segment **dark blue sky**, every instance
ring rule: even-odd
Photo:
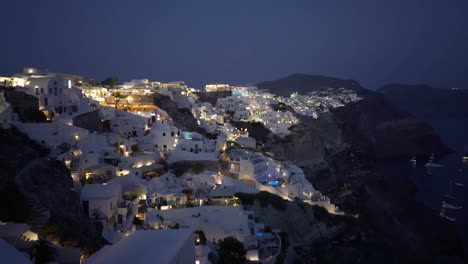
[[[29,66],[61,72],[80,74],[100,80],[109,75],[117,75],[122,81],[134,78],[148,78],[161,81],[184,80],[191,86],[200,87],[209,82],[249,83],[280,78],[293,73],[309,73],[356,79],[368,88],[376,88],[389,82],[424,83],[435,86],[468,88],[468,1],[464,0],[287,0],[239,0],[235,1],[217,0],[158,1],[54,0],[1,0],[0,8],[0,76],[16,73]]]

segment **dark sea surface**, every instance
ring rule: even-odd
[[[443,165],[439,168],[435,167],[431,169],[432,175],[428,175],[425,165],[428,161],[430,157],[417,157],[417,161],[414,165],[410,160],[409,156],[407,160],[393,161],[387,166],[390,170],[396,173],[403,173],[410,175],[417,187],[417,199],[432,209],[439,214],[441,210],[441,205],[444,200],[456,206],[461,206],[463,210],[445,210],[446,215],[456,219],[455,224],[458,232],[464,243],[465,250],[468,250],[468,162],[462,162],[462,155],[468,156],[467,148],[468,146],[468,118],[426,118],[425,121],[432,125],[432,126],[441,137],[444,143],[457,152],[441,157],[435,157],[435,163]],[[450,192],[457,200],[449,199],[443,196]],[[461,183],[465,185],[464,187],[455,186],[455,182]],[[450,183],[452,180],[452,188]]]

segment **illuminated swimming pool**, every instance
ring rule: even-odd
[[[279,181],[277,180],[272,181],[268,182],[268,185],[273,186],[278,186],[279,185]]]

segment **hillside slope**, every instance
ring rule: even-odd
[[[365,89],[357,82],[353,80],[346,80],[330,77],[300,74],[295,74],[279,80],[263,82],[257,85],[261,88],[279,94],[287,95],[295,91],[304,94],[310,91],[323,90],[329,88],[345,88],[354,91],[365,99],[340,108],[332,109],[338,126],[343,130],[345,139],[354,143],[359,142],[359,145],[365,146],[366,151],[372,151],[376,157],[389,158],[401,157],[413,155],[428,155],[432,153],[442,154],[450,151],[444,145],[432,127],[412,115],[400,110],[387,101],[382,94]]]
[[[265,89],[269,91],[278,95],[285,96],[289,96],[292,92],[297,92],[300,94],[305,94],[311,91],[321,91],[330,88],[346,88],[354,91],[360,94],[366,94],[371,91],[369,91],[361,87],[358,82],[351,80],[346,80],[330,77],[319,75],[298,74],[294,74],[284,78],[276,80],[270,81],[265,81],[257,84],[258,89]]]
[[[81,214],[79,198],[79,193],[73,190],[73,182],[69,171],[62,162],[46,158],[48,150],[13,127],[9,129],[0,129],[0,187],[0,221],[9,221],[29,224],[34,232],[65,247],[79,247],[88,254],[96,251],[105,243],[94,223]]]
[[[364,89],[357,82],[321,77],[314,81],[315,76],[294,75],[278,81],[264,82],[262,87],[273,92],[280,88],[283,94],[294,92],[300,87],[307,87],[301,93],[329,88],[323,85],[340,84],[331,88],[345,88],[352,89],[365,99],[332,110],[328,113],[319,114],[318,120],[311,120],[300,116],[302,124],[291,128],[291,134],[282,141],[272,142],[272,151],[276,157],[292,161],[301,166],[306,176],[318,190],[326,194],[345,212],[359,215],[358,232],[364,239],[352,245],[340,245],[340,241],[328,241],[325,247],[316,252],[310,252],[306,254],[315,257],[328,249],[326,256],[332,263],[349,263],[341,260],[332,260],[336,252],[343,250],[353,251],[357,258],[370,247],[375,247],[378,261],[384,260],[388,263],[438,263],[451,263],[452,257],[459,260],[464,258],[462,245],[453,225],[442,219],[435,212],[416,201],[414,185],[408,175],[389,175],[386,171],[381,169],[380,162],[398,158],[407,158],[413,155],[443,154],[449,151],[432,127],[415,117],[395,107],[386,100],[382,94]]]

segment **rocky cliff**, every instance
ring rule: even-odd
[[[331,243],[331,241],[343,239],[352,240],[358,239],[357,229],[355,227],[357,223],[352,217],[336,216],[328,214],[325,209],[297,201],[286,201],[275,195],[265,192],[261,192],[257,194],[236,194],[240,199],[244,207],[248,210],[253,210],[258,221],[273,229],[279,229],[283,232],[287,233],[291,246],[286,258],[286,263],[323,263],[323,259],[314,251],[313,246],[317,244],[324,244]],[[359,257],[365,256],[353,257],[353,261],[357,261]],[[341,258],[347,258],[351,256],[342,255]]]
[[[106,243],[102,238],[96,226],[80,213],[79,193],[73,189],[73,182],[69,171],[62,162],[46,158],[47,149],[30,139],[15,128],[6,130],[0,129],[0,177],[0,207],[0,221],[7,221],[21,222],[29,224],[35,232],[53,242],[66,247],[79,247],[88,252],[93,252]]]
[[[286,95],[296,91],[304,94],[310,91],[324,90],[328,88],[343,88],[354,91],[364,99],[346,106],[332,109],[334,120],[335,126],[342,130],[344,142],[359,142],[360,147],[366,145],[366,151],[371,151],[379,158],[393,158],[414,155],[429,155],[433,153],[443,154],[449,151],[434,130],[427,124],[390,104],[381,94],[365,89],[357,82],[353,80],[346,80],[330,77],[300,74],[295,74],[282,79],[258,84],[259,88],[266,89],[274,93]],[[331,119],[322,113],[321,118]],[[323,122],[319,126],[327,124]]]
[[[439,117],[445,118],[450,117],[468,117],[468,91],[467,89],[445,88],[436,88],[425,85],[387,84],[377,91],[384,95],[386,99],[399,108],[412,114],[419,117],[429,118],[434,117],[438,118]]]
[[[230,91],[226,91],[210,92],[200,91],[196,93],[198,97],[198,100],[202,102],[207,102],[211,104],[212,106],[216,106],[217,99],[220,98],[224,98],[230,96],[232,96],[232,92]]]
[[[29,219],[30,215],[26,201],[17,187],[14,181],[14,179],[17,173],[32,160],[45,156],[48,151],[34,141],[32,141],[14,127],[6,130],[0,128],[0,193],[2,197],[0,200],[0,220],[5,221],[24,222],[25,219]]]
[[[93,111],[81,114],[73,118],[73,124],[74,126],[89,130],[91,132],[110,132],[111,130],[108,123],[104,123],[101,119],[99,115],[99,110],[94,110],[96,111]]]
[[[294,92],[298,92],[300,94],[304,94],[311,91],[320,91],[325,90],[329,88],[345,88],[352,90],[361,94],[365,94],[370,92],[359,85],[359,83],[353,80],[345,80],[332,77],[324,76],[320,75],[298,74],[294,74],[284,78],[272,81],[265,81],[257,84],[258,89],[264,89],[268,90],[273,93],[278,95],[287,96]]]
[[[314,165],[325,161],[326,155],[342,150],[346,144],[343,143],[342,138],[341,131],[337,126],[334,116],[329,113],[324,113],[320,119],[314,119],[310,117],[300,116],[300,123],[290,128],[290,134],[283,139],[274,140],[271,144],[271,151],[275,154],[275,158],[292,161],[298,165],[303,166]]]
[[[411,115],[401,111],[386,101],[382,95],[362,88],[357,82],[325,77],[294,75],[279,81],[261,83],[260,87],[285,94],[299,90],[304,93],[313,90],[319,90],[331,87],[352,89],[365,99],[347,106],[334,109],[328,114],[321,114],[317,121],[301,118],[302,124],[291,128],[291,134],[282,141],[272,141],[271,146],[275,156],[298,163],[303,169],[307,177],[316,188],[330,196],[331,200],[348,213],[359,216],[357,220],[357,228],[360,239],[353,242],[346,242],[340,239],[324,242],[326,246],[310,245],[315,250],[307,251],[306,255],[333,263],[353,263],[335,257],[337,252],[354,256],[367,255],[369,250],[374,251],[377,260],[369,262],[406,263],[418,262],[427,263],[457,263],[465,258],[461,242],[452,224],[439,217],[437,213],[417,202],[415,198],[415,187],[408,175],[392,175],[380,164],[392,159],[417,155],[443,154],[450,151],[430,126]]]
[[[332,111],[336,118],[340,127],[344,132],[345,141],[351,142],[355,145],[366,146],[367,151],[371,151],[374,156],[378,158],[396,158],[417,155],[444,154],[451,150],[443,144],[440,137],[431,126],[409,114],[398,110],[384,99],[381,95],[374,93],[366,95],[362,100],[344,107],[337,108]]]
[[[190,109],[184,108],[178,108],[177,104],[173,101],[167,96],[159,94],[154,94],[154,104],[161,109],[167,112],[167,113],[172,119],[176,127],[186,131],[196,132],[211,138],[212,136],[207,133],[205,129],[201,128],[198,124],[196,119],[193,116]]]

